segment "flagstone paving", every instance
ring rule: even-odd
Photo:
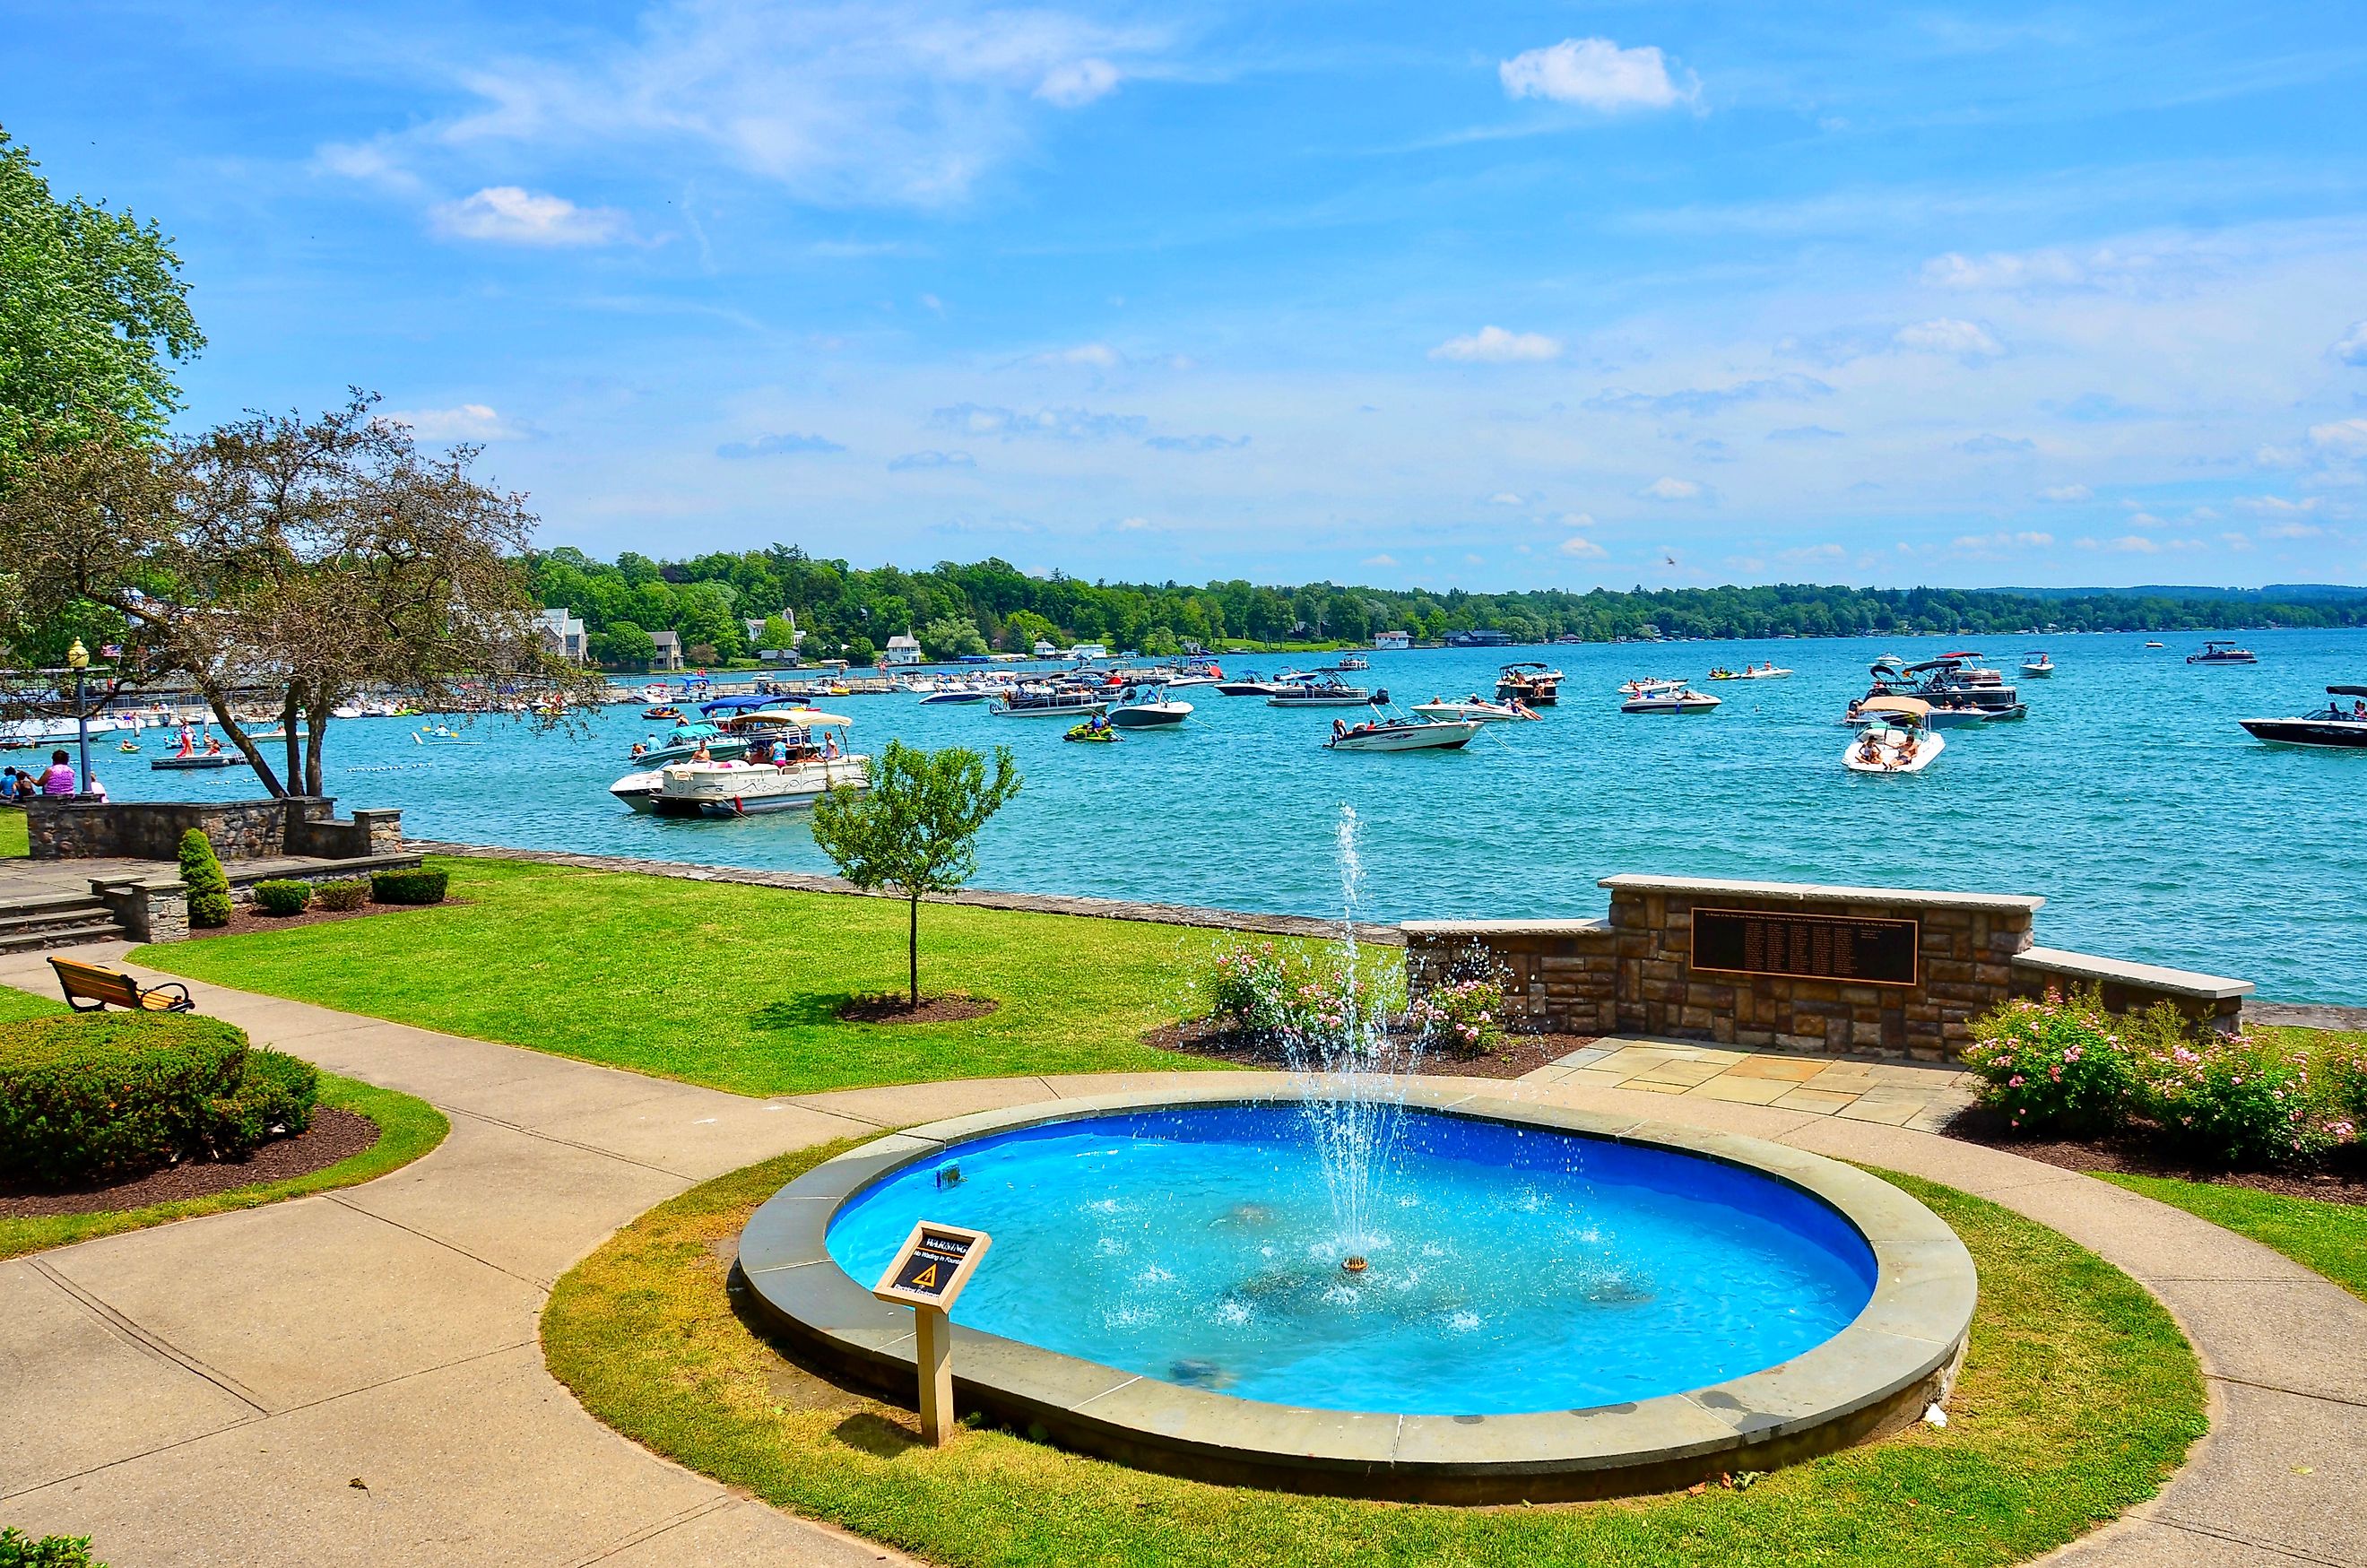
[[[1158,1074],[972,1080],[760,1100],[206,985],[199,1007],[335,1071],[429,1099],[453,1121],[447,1143],[411,1167],[361,1187],[88,1242],[0,1264],[0,1519],[40,1531],[91,1535],[114,1568],[170,1564],[863,1564],[908,1561],[880,1547],[763,1506],[642,1450],[594,1422],[542,1368],[536,1323],[552,1280],[617,1226],[692,1183],[809,1143],[985,1109],[1161,1083]],[[2210,1375],[2214,1432],[2159,1497],[2049,1560],[2078,1568],[2367,1563],[2367,1304],[2278,1254],[2121,1188],[1930,1132],[1965,1099],[1961,1074],[1905,1065],[1751,1054],[1667,1042],[1606,1040],[1512,1083],[1470,1080],[1471,1091],[1719,1127],[1925,1176],[1987,1196],[2063,1231],[2146,1282],[2187,1328]],[[45,964],[0,958],[0,983],[51,992]],[[77,954],[112,960],[119,943]]]

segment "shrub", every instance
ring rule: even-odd
[[[1975,1022],[1975,1043],[1966,1051],[1966,1065],[1981,1080],[1976,1094],[1982,1103],[2007,1115],[2012,1126],[2032,1132],[2047,1131],[2078,1136],[2105,1133],[2124,1125],[2134,1109],[2137,1077],[2131,1049],[2122,1037],[2129,1025],[2104,1010],[2099,991],[2093,988],[2066,998],[2051,990],[2044,1000],[2018,999],[2004,1004]]]
[[[2214,1034],[2173,1045],[2147,1060],[2143,1090],[2146,1109],[2176,1144],[2196,1157],[2235,1168],[2252,1168],[2305,1161],[2322,1153],[2349,1133],[2347,1126],[2328,1122],[2315,1096],[2307,1063],[2259,1036]]]
[[[369,897],[371,884],[365,877],[314,884],[311,896],[312,906],[317,909],[344,912],[359,908]]]
[[[0,1527],[0,1568],[105,1568],[89,1555],[89,1538],[53,1536],[36,1538],[24,1535],[13,1527]]]
[[[1259,942],[1237,943],[1219,952],[1202,987],[1212,1015],[1234,1030],[1270,1041],[1291,1044],[1338,1040],[1382,1019],[1401,997],[1400,976],[1384,969],[1378,959],[1355,967],[1334,947]]]
[[[242,1158],[267,1138],[308,1127],[317,1096],[317,1073],[309,1064],[269,1051],[249,1050],[244,1033],[221,1021],[198,1017],[123,1012],[42,1019],[0,1027],[0,1177],[58,1186],[127,1179],[183,1157]]]
[[[253,890],[255,903],[266,913],[279,917],[289,917],[302,912],[312,899],[312,886],[305,881],[291,879],[273,879],[255,883]]]
[[[188,918],[193,927],[216,928],[229,924],[232,904],[228,879],[205,831],[192,828],[183,834],[178,852],[181,875],[187,889]]]
[[[1499,983],[1486,979],[1467,979],[1433,987],[1408,1006],[1404,1023],[1432,1046],[1442,1046],[1459,1058],[1471,1059],[1485,1055],[1502,1041],[1503,990]]]
[[[449,874],[442,870],[413,869],[375,873],[369,879],[372,897],[376,902],[402,905],[432,905],[444,901]]]

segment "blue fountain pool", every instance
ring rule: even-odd
[[[1557,1131],[1411,1109],[1393,1113],[1393,1137],[1358,1199],[1362,1235],[1344,1236],[1316,1130],[1293,1104],[1170,1107],[1030,1127],[968,1142],[870,1185],[842,1207],[827,1233],[831,1257],[867,1287],[918,1218],[984,1228],[994,1241],[953,1315],[961,1325],[1155,1379],[1296,1406],[1429,1415],[1489,1415],[1604,1405],[1694,1389],[1781,1363],[1838,1334],[1870,1300],[1877,1267],[1863,1236],[1825,1202],[1766,1176],[1704,1158]],[[1352,1253],[1369,1260],[1358,1275],[1341,1267]]]

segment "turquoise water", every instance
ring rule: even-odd
[[[1847,773],[1836,718],[1876,655],[1979,648],[2011,675],[2023,644],[1908,637],[1373,654],[1367,681],[1405,702],[1490,690],[1497,665],[1512,657],[1548,656],[1569,673],[1561,705],[1538,724],[1493,727],[1461,753],[1340,754],[1320,748],[1333,715],[1188,691],[1196,711],[1184,727],[1093,748],[1062,743],[1057,721],[995,719],[980,705],[922,705],[913,695],[836,699],[863,750],[896,737],[921,746],[1011,744],[1027,785],[982,838],[979,886],[1317,914],[1337,913],[1334,821],[1343,801],[1362,816],[1370,918],[1600,915],[1603,874],[1648,872],[2044,894],[2043,942],[2255,979],[2265,997],[2367,1004],[2367,836],[2357,829],[2367,755],[2265,747],[2237,728],[2236,717],[2306,712],[2330,682],[2367,682],[2367,631],[2246,633],[2257,667],[2187,667],[2200,636],[2066,637],[2048,642],[2061,672],[2022,686],[2033,710],[2025,722],[1949,731],[1946,752],[1926,774],[1885,779]],[[629,742],[650,731],[636,708],[610,710],[589,740],[532,734],[509,720],[476,724],[484,745],[421,748],[400,719],[341,722],[330,733],[329,784],[347,806],[399,806],[417,836],[736,865],[828,872],[801,812],[734,822],[664,821],[631,814],[606,795]],[[1712,715],[1681,717],[1621,716],[1615,686],[1636,674],[1686,675],[1726,700]],[[252,795],[250,776],[162,774],[101,752],[100,773],[120,798]],[[1768,659],[1798,671],[1789,681],[1707,683],[1706,670]],[[1227,669],[1276,670],[1277,660],[1232,660]]]
[[[957,1145],[858,1194],[832,1222],[831,1256],[867,1289],[919,1219],[985,1229],[994,1239],[952,1314],[965,1325],[1162,1381],[1302,1407],[1465,1416],[1581,1408],[1693,1390],[1769,1367],[1824,1342],[1853,1319],[1871,1296],[1876,1268],[1863,1239],[1834,1210],[1784,1184],[1717,1162],[1539,1129],[1416,1111],[1404,1115],[1365,1273],[1347,1275],[1304,1123],[1293,1107],[1170,1109],[1055,1124]],[[945,1166],[958,1166],[958,1184],[938,1185]]]

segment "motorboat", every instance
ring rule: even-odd
[[[1376,693],[1361,687],[1348,685],[1333,674],[1321,672],[1287,678],[1274,684],[1267,697],[1268,705],[1289,707],[1324,707],[1375,705],[1387,702],[1387,691]]]
[[[1990,710],[1959,698],[1928,704],[1929,711],[1924,719],[1924,728],[1933,729],[1965,728],[2022,719],[2027,716],[2027,705],[2019,704],[2010,708]],[[1874,705],[1886,699],[1874,698],[1854,701],[1841,722],[1849,728],[1863,728],[1886,721]]]
[[[1795,673],[1795,670],[1775,666],[1772,660],[1760,665],[1746,664],[1744,670],[1737,671],[1718,668],[1708,673],[1711,680],[1760,680],[1789,677]]]
[[[1721,705],[1721,699],[1692,689],[1682,682],[1647,687],[1623,704],[1620,711],[1626,714],[1685,714],[1708,712]]]
[[[0,724],[0,749],[51,749],[76,744],[84,733],[83,727],[71,717],[25,719]],[[105,716],[92,716],[87,722],[87,733],[92,739],[129,729],[137,732],[139,724]]]
[[[1468,719],[1485,723],[1538,720],[1543,716],[1520,703],[1492,703],[1480,698],[1476,694],[1461,701],[1435,698],[1427,703],[1413,705],[1410,711],[1430,719],[1449,721]]]
[[[2325,709],[2297,717],[2238,720],[2244,728],[2259,740],[2287,745],[2344,749],[2367,749],[2367,685],[2330,685],[2326,690],[2332,700]],[[2345,697],[2354,699],[2348,707],[2339,699]]]
[[[2021,705],[2017,688],[2005,682],[2000,671],[1971,663],[1965,654],[1948,654],[1933,660],[1902,665],[1892,660],[1879,660],[1869,668],[1874,683],[1866,697],[1913,696],[1942,705],[1973,705],[1998,711],[2011,710]]]
[[[1625,682],[1617,689],[1622,697],[1633,697],[1640,695],[1648,691],[1683,686],[1686,682],[1682,678],[1637,678]]]
[[[1351,727],[1343,720],[1335,721],[1333,733],[1324,743],[1329,750],[1352,751],[1403,751],[1421,750],[1457,750],[1467,746],[1482,727],[1478,720],[1440,720],[1416,716],[1405,718],[1377,717]]]
[[[1001,694],[991,711],[999,717],[1064,717],[1072,719],[1098,716],[1105,711],[1109,704],[1096,692],[1085,686],[1027,684]]]
[[[1368,671],[1370,667],[1369,660],[1360,655],[1351,655],[1338,660],[1332,668],[1342,672],[1353,672]]]
[[[610,785],[610,794],[638,811],[664,817],[736,818],[808,807],[831,787],[867,788],[866,757],[847,752],[844,736],[852,720],[843,716],[802,709],[763,710],[764,717],[795,717],[802,723],[777,725],[768,738],[756,741],[757,756],[679,761],[629,773]],[[739,737],[743,749],[752,742]]]
[[[1194,710],[1193,704],[1172,700],[1164,686],[1146,691],[1138,688],[1127,690],[1107,714],[1108,722],[1116,728],[1138,729],[1172,727],[1183,724]]]
[[[1270,696],[1277,684],[1255,671],[1245,671],[1236,677],[1217,679],[1215,683],[1217,692],[1225,696]]]
[[[2026,655],[2021,666],[2021,674],[2026,678],[2050,678],[2055,673],[2056,666],[2047,653],[2042,649]]]
[[[2162,649],[2166,646],[2163,642],[2156,640],[2148,640],[2143,646],[2148,649]]]
[[[658,767],[678,761],[730,759],[744,755],[751,742],[745,738],[728,734],[714,722],[686,720],[674,725],[662,743],[653,737],[632,747],[628,760],[643,767]],[[702,748],[708,753],[704,760],[697,757]]]
[[[1928,767],[1944,749],[1944,737],[1927,730],[1923,723],[1931,705],[1917,697],[1884,696],[1869,699],[1864,706],[1882,719],[1852,738],[1843,754],[1844,764],[1851,772],[1883,774],[1920,773]]]
[[[2259,660],[2254,653],[2231,641],[2207,640],[2203,649],[2186,657],[2185,662],[2190,665],[2222,665],[2256,664]]]
[[[948,685],[928,692],[921,697],[921,705],[951,704],[971,704],[986,700],[995,694],[991,688],[972,685]]]
[[[1534,708],[1557,705],[1558,686],[1564,678],[1563,672],[1542,662],[1531,660],[1515,662],[1501,667],[1496,690],[1497,702],[1504,704],[1519,703]]]

